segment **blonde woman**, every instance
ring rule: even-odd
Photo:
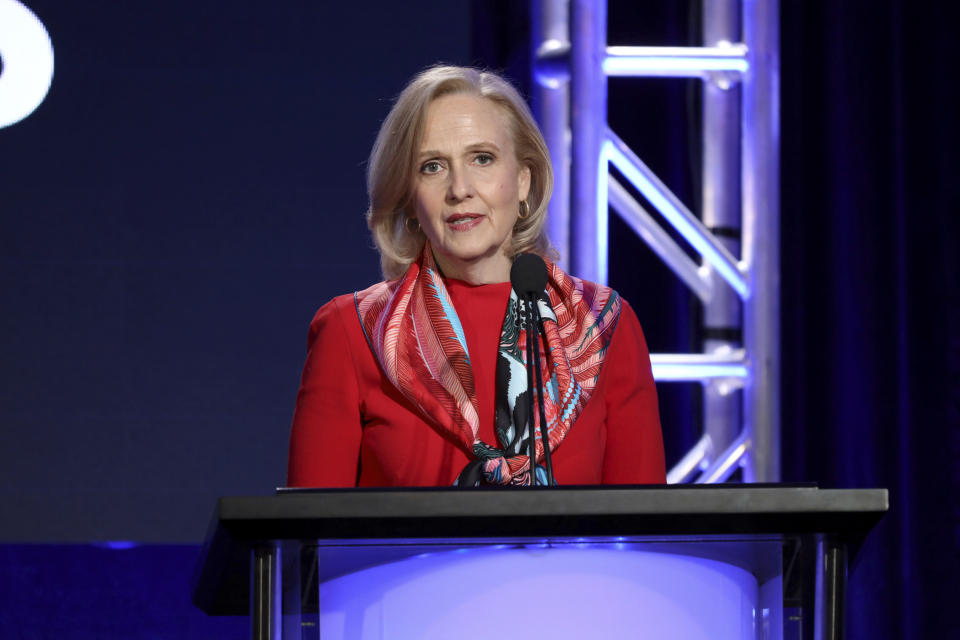
[[[421,73],[403,90],[381,128],[368,162],[369,225],[380,254],[384,281],[365,290],[335,298],[319,310],[310,327],[307,356],[292,427],[288,473],[289,486],[450,486],[546,484],[544,460],[549,449],[554,480],[563,485],[663,483],[665,471],[656,393],[643,334],[633,310],[611,289],[570,276],[549,261],[556,257],[543,228],[553,180],[548,150],[524,100],[508,82],[490,71],[439,65]],[[548,277],[540,327],[542,387],[527,393],[523,304],[509,284],[514,257],[529,252],[547,259]],[[543,441],[536,410],[532,462],[528,420],[532,397],[544,398],[547,442]]]

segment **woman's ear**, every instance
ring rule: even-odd
[[[518,190],[519,200],[523,201],[527,200],[530,191],[531,173],[531,168],[527,165],[523,165],[518,175]]]

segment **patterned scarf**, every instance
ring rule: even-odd
[[[355,294],[356,309],[368,343],[389,381],[442,431],[447,432],[474,458],[456,480],[460,486],[481,484],[514,485],[545,484],[546,476],[541,464],[544,454],[537,413],[534,409],[536,464],[530,465],[527,412],[536,406],[536,396],[543,395],[550,452],[558,447],[593,394],[620,312],[620,298],[612,289],[569,276],[554,264],[547,263],[549,277],[546,292],[550,305],[541,302],[541,368],[545,389],[535,389],[533,404],[528,400],[526,369],[526,334],[523,324],[523,304],[512,291],[504,319],[497,362],[495,428],[501,447],[495,447],[479,439],[479,408],[465,334],[428,246],[401,279],[380,283]]]

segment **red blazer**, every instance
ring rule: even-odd
[[[458,443],[441,433],[384,377],[365,339],[351,294],[335,298],[319,310],[311,323],[308,340],[308,353],[297,398],[291,434],[287,482],[289,486],[332,487],[375,486],[450,486],[471,458]],[[643,332],[632,308],[625,301],[593,396],[552,457],[555,478],[560,485],[665,483],[665,466],[656,392]],[[494,430],[494,393],[495,367],[500,331],[510,290],[509,283],[476,286],[450,279],[445,282],[466,335],[480,408],[480,439],[495,446]]]

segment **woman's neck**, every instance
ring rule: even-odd
[[[502,253],[473,262],[451,260],[434,252],[434,260],[444,277],[463,281],[473,285],[492,284],[501,283],[510,281],[510,271],[512,264],[511,259]]]

